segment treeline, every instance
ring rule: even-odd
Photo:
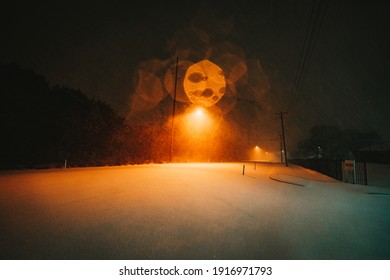
[[[31,70],[24,69],[12,64],[0,64],[0,102],[1,106],[0,115],[1,132],[0,143],[0,169],[41,168],[57,167],[64,166],[66,161],[69,166],[88,166],[113,165],[144,162],[148,160],[151,147],[151,128],[139,126],[129,126],[123,117],[104,102],[90,99],[80,91],[63,86],[50,87],[45,78],[36,74]]]
[[[348,129],[342,129],[338,126],[324,125],[320,125],[311,128],[309,136],[299,143],[295,156],[295,158],[329,159],[334,160],[338,160],[353,159],[357,157],[357,154],[361,153],[360,149],[368,149],[375,145],[381,144],[383,141],[378,133],[374,131],[362,132],[358,130]]]

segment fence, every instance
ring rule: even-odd
[[[311,169],[333,178],[337,180],[342,181],[343,180],[342,165],[342,161],[340,160],[318,159],[290,159],[289,162],[295,164],[299,165],[305,168]]]
[[[355,184],[367,185],[367,173],[366,162],[362,161],[350,160],[345,160],[343,163],[342,167],[343,173],[343,182]]]
[[[348,183],[357,184],[367,185],[367,170],[365,161],[347,160],[344,161],[340,160],[318,159],[292,159],[294,160],[289,160],[290,162],[315,171],[319,172],[335,179],[341,181]]]

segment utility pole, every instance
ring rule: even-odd
[[[285,162],[285,166],[288,166],[287,158],[287,154],[285,138],[284,130],[283,115],[287,113],[285,112],[279,112],[281,113],[276,113],[276,115],[280,115],[281,125],[281,130],[283,143],[284,155]]]
[[[280,162],[283,163],[283,144],[282,135],[280,132],[279,136],[280,146]]]
[[[178,67],[179,57],[177,57],[176,64],[175,72],[174,87],[173,107],[172,116],[172,121],[171,138],[170,153],[169,162],[173,161],[172,160],[173,145],[174,139],[174,120],[175,116],[176,98],[177,80],[178,71]]]

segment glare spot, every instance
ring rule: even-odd
[[[197,108],[195,112],[196,116],[200,117],[201,116],[203,115],[203,110],[201,108]]]

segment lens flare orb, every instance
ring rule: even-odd
[[[187,69],[183,83],[184,89],[188,97],[192,103],[198,105],[208,107],[212,106],[218,102],[222,97],[225,93],[226,88],[226,84],[225,77],[223,71],[220,67],[208,60],[204,60],[192,65]]]

